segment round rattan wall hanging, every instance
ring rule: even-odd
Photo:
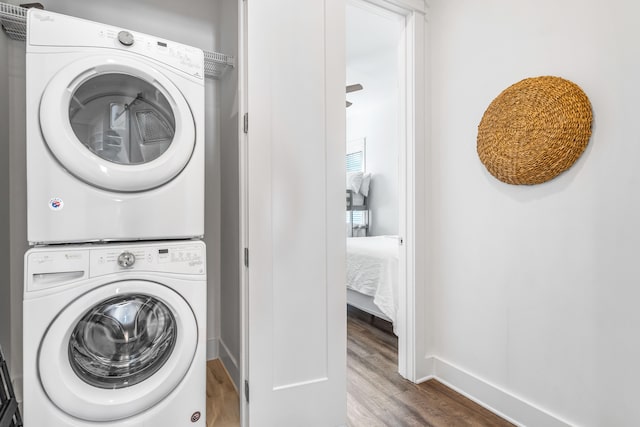
[[[538,184],[552,179],[572,166],[586,148],[591,134],[592,112],[589,99],[579,86],[562,78],[549,76],[525,79],[507,88],[494,99],[485,112],[478,127],[477,149],[480,159],[490,173],[499,180],[511,184]]]

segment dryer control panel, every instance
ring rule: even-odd
[[[91,21],[38,9],[29,9],[28,16],[30,22],[37,21],[38,25],[28,25],[27,50],[35,51],[29,47],[46,46],[74,47],[79,48],[106,48],[135,53],[156,60],[199,79],[204,79],[204,54],[202,50],[197,48],[145,34]]]

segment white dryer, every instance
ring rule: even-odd
[[[28,14],[28,29],[26,53],[27,125],[28,241],[33,244],[67,243],[95,241],[152,240],[198,237],[204,235],[204,60],[202,50],[155,37],[102,24],[32,8]]]
[[[77,427],[205,426],[206,386],[206,291],[205,246],[200,240],[132,245],[75,245],[30,249],[25,256],[24,325],[24,426]]]

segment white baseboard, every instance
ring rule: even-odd
[[[236,358],[232,355],[225,343],[220,338],[220,348],[219,357],[228,373],[235,386],[237,391],[241,389],[240,384],[240,372],[239,365]]]
[[[206,356],[207,360],[211,360],[216,359],[219,357],[219,339],[217,338],[212,338],[207,340],[206,352]]]
[[[418,383],[418,384],[435,378],[435,356],[429,356],[424,358],[421,360],[416,360],[416,376],[419,378],[414,382]]]
[[[432,359],[433,374],[425,377],[417,382],[423,382],[430,379],[435,379],[494,413],[518,426],[553,427],[569,427],[573,425],[521,398],[435,356],[431,356],[426,359]]]
[[[416,380],[415,383],[418,384],[428,381],[432,379],[438,379],[434,376],[436,375],[427,375],[429,376],[422,377]]]

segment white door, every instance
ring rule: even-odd
[[[245,272],[245,319],[247,328],[245,377],[248,381],[249,397],[244,414],[251,427],[270,426],[330,427],[346,424],[346,309],[344,215],[345,66],[344,47],[344,2],[339,0],[310,0],[295,2],[285,0],[249,1],[245,8],[246,76],[246,110],[249,114],[247,141],[243,153],[245,201],[245,243],[249,250],[249,266]]]

